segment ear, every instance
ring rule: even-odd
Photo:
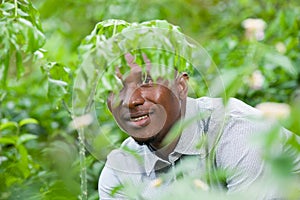
[[[187,82],[189,78],[188,74],[185,72],[184,72],[180,74],[178,78],[177,76],[176,82],[179,95],[179,97],[182,101],[183,100],[187,97],[188,90],[188,86]]]

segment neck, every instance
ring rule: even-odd
[[[179,140],[181,133],[178,134],[174,136],[170,135],[170,137],[170,138],[167,137],[168,135],[165,136],[162,141],[156,142],[150,142],[149,141],[148,146],[151,151],[155,151],[155,154],[160,157],[166,160],[168,160],[168,158],[169,154],[173,152]],[[181,109],[181,113],[179,117],[178,118],[177,123],[180,123],[180,121],[185,114],[186,108],[186,101],[185,99],[182,103]],[[170,130],[172,130],[170,127],[169,134],[170,134]],[[170,141],[165,141],[168,140]]]
[[[169,157],[170,153],[172,153],[176,146],[179,140],[180,136],[180,135],[173,140],[170,144],[166,145],[161,148],[157,148],[157,147],[150,143],[148,145],[149,149],[155,152],[156,155],[165,160],[168,160],[168,155]]]

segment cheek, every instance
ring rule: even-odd
[[[169,116],[176,115],[177,117],[178,111],[179,109],[180,111],[180,100],[178,94],[173,92],[173,91],[168,88],[164,87],[161,87],[154,92],[148,95],[149,100],[153,102],[162,106],[162,107]]]
[[[112,114],[115,120],[119,123],[121,122],[120,110],[117,108],[116,108],[112,110]]]
[[[117,111],[119,110],[113,109],[112,114],[114,118],[115,121],[118,125],[123,131],[127,132],[126,124],[125,123],[121,118],[119,113],[121,112]]]
[[[162,88],[161,92],[160,90],[160,95],[157,96],[159,102],[160,102],[166,107],[172,107],[176,105],[178,105],[179,99],[179,97],[177,93],[172,90],[171,90],[168,88]]]
[[[112,110],[117,108],[120,104],[120,96],[119,94],[115,95],[117,94],[111,94],[108,98],[107,103],[110,110],[112,111]]]
[[[120,122],[120,106],[118,106],[114,105],[114,103],[113,98],[108,98],[107,103],[108,108],[112,115],[116,122],[117,121],[119,125]]]
[[[169,102],[170,99],[174,99],[175,97],[177,100],[177,95],[178,97],[176,90],[174,88],[170,88],[167,86],[163,85],[159,85],[157,86],[152,88],[147,91],[147,97],[153,100],[154,101],[163,103],[168,102]]]

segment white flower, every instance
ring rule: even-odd
[[[245,34],[247,39],[251,40],[255,39],[258,41],[260,41],[264,39],[264,32],[266,25],[265,21],[261,19],[257,19],[249,18],[242,22],[242,26],[244,27],[246,31]]]
[[[274,119],[283,119],[287,118],[290,114],[291,110],[289,105],[284,103],[264,102],[266,103],[263,103],[256,105],[256,108],[260,110],[266,117]]]
[[[87,114],[74,118],[72,122],[71,122],[74,129],[84,128],[82,127],[87,126],[89,125],[93,122],[93,118],[91,114]]]
[[[284,54],[286,51],[286,47],[284,43],[280,42],[276,43],[275,47],[278,52],[282,54]]]
[[[264,77],[260,70],[257,70],[253,72],[249,79],[249,87],[255,90],[258,90],[262,88],[265,78]]]

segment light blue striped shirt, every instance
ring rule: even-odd
[[[218,181],[219,186],[223,186],[227,193],[231,193],[248,190],[250,187],[259,185],[260,181],[264,184],[273,180],[271,175],[267,167],[262,159],[263,146],[253,138],[266,134],[275,126],[275,122],[271,122],[268,120],[262,120],[262,113],[256,109],[236,99],[231,98],[226,106],[223,106],[222,99],[216,98],[203,97],[198,99],[187,98],[185,121],[196,117],[197,120],[193,120],[188,126],[183,129],[179,140],[173,152],[169,155],[168,160],[161,159],[145,145],[139,145],[130,137],[125,140],[119,149],[114,150],[108,155],[106,164],[101,173],[99,180],[99,191],[100,199],[104,200],[109,199],[157,199],[172,189],[173,184],[184,178],[192,182],[196,180],[201,183],[204,182],[202,189],[206,189],[205,182],[207,179],[207,174],[211,174],[211,170],[208,166],[217,170],[223,171],[226,175],[222,181]],[[280,196],[277,187],[272,185],[263,189],[261,187],[261,193],[254,194],[248,199],[257,199],[258,195],[261,199],[272,199]],[[280,138],[275,151],[290,151],[290,147],[284,143],[291,137],[292,133],[282,128],[280,132]],[[290,155],[294,157],[294,173],[300,173],[300,155]],[[215,153],[213,159],[208,159],[214,149]],[[202,117],[198,116],[202,113]]]

